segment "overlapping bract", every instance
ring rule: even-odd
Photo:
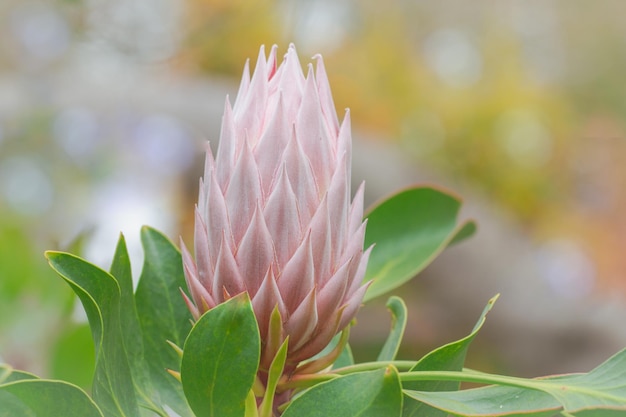
[[[247,63],[235,104],[232,109],[227,98],[216,158],[208,148],[204,176],[201,182],[195,221],[195,262],[183,244],[184,270],[191,299],[186,301],[196,317],[232,296],[247,290],[251,298],[263,342],[261,369],[267,369],[276,350],[288,334],[289,338],[288,364],[294,365],[313,356],[324,348],[335,334],[349,324],[361,304],[367,285],[362,284],[370,249],[364,251],[363,185],[350,203],[351,136],[349,111],[340,125],[337,117],[322,59],[316,55],[316,71],[309,63],[307,77],[303,73],[293,44],[278,67],[275,45],[266,60],[263,46],[251,79]],[[280,313],[280,326],[269,326],[274,309]]]

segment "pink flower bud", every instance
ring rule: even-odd
[[[272,48],[267,60],[262,46],[252,78],[246,65],[235,105],[231,108],[227,98],[222,124],[219,146],[215,159],[208,148],[204,176],[201,181],[195,221],[195,262],[183,244],[184,271],[192,300],[185,300],[196,317],[233,296],[245,291],[249,293],[259,326],[262,342],[261,369],[266,369],[284,338],[289,335],[287,364],[292,367],[320,352],[355,316],[368,286],[362,284],[370,250],[363,251],[365,224],[363,220],[363,185],[359,188],[352,202],[350,198],[351,134],[349,111],[339,125],[321,55],[316,56],[316,71],[310,63],[305,78],[295,48],[292,44],[279,67],[276,61],[276,45]],[[280,332],[269,325],[274,308],[280,313]]]

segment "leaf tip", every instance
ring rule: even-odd
[[[240,305],[251,303],[250,297],[247,291],[245,291],[231,298],[234,302]]]
[[[495,303],[499,298],[501,294],[499,293],[498,293],[492,297],[488,302],[489,305],[492,306],[495,304]]]
[[[461,242],[462,241],[473,236],[477,232],[478,228],[477,222],[472,218],[466,220],[458,226],[449,244],[451,246]]]
[[[142,225],[140,229],[140,235],[143,237],[145,237],[152,234],[156,232],[158,233],[157,230],[150,226],[146,225]]]
[[[44,257],[48,260],[55,257],[59,252],[51,250],[46,250],[48,251],[44,251]]]
[[[386,305],[386,307],[390,310],[397,306],[402,307],[406,310],[406,304],[402,298],[394,295],[393,295],[388,298]]]

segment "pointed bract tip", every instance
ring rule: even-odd
[[[182,382],[181,377],[181,373],[176,371],[174,371],[170,369],[166,369],[167,372],[176,379],[180,382]]]
[[[169,340],[166,340],[166,343],[176,352],[180,359],[183,355],[183,349],[181,348],[173,342]]]

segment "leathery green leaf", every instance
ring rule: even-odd
[[[124,345],[120,319],[120,288],[115,278],[105,271],[74,255],[58,252],[47,252],[46,255],[51,266],[71,287],[80,299],[87,314],[96,350],[96,365],[92,390],[94,399],[100,407],[105,417],[134,417],[140,414],[136,394]]]
[[[489,300],[472,331],[469,335],[459,340],[440,347],[431,352],[418,361],[411,371],[461,371],[464,365],[467,352],[471,343],[483,325],[488,314],[497,300],[499,296],[498,294]],[[405,399],[403,407],[403,417],[446,417],[447,413],[444,411],[434,409],[423,402],[414,401],[413,396]],[[461,384],[457,381],[412,381],[403,383],[403,388],[408,390],[429,391],[457,391]]]
[[[0,417],[52,417],[69,416],[92,417],[103,417],[103,415],[91,398],[77,386],[61,381],[34,379],[24,379],[0,385]]]
[[[143,339],[144,357],[152,387],[163,403],[170,407],[180,416],[189,417],[193,416],[185,398],[181,384],[165,370],[170,369],[176,371],[180,369],[180,357],[167,341],[181,347],[191,328],[191,316],[180,293],[180,288],[186,288],[180,252],[166,236],[152,228],[143,227],[141,231],[141,240],[144,251],[144,263],[135,295],[136,307]]]
[[[162,415],[166,415],[159,404],[161,400],[158,393],[154,392],[149,376],[148,365],[145,360],[143,339],[134,296],[131,265],[124,236],[120,235],[110,270],[111,275],[115,277],[120,287],[120,314],[123,319],[121,323],[122,327],[123,342],[126,350],[133,380],[138,396],[139,404],[144,408],[158,411]]]
[[[266,388],[266,390],[261,404],[259,408],[260,410],[260,417],[273,417],[273,401],[279,379],[282,375],[287,355],[288,343],[288,336],[281,346],[270,366]]]
[[[375,244],[369,259],[368,269],[364,281],[373,280],[365,296],[365,301],[375,298],[407,282],[428,265],[448,246],[470,236],[475,230],[475,225],[471,220],[460,225],[456,222],[461,203],[460,199],[450,194],[431,187],[418,187],[401,191],[378,205],[366,215],[368,222],[365,240],[365,247]]]
[[[397,417],[401,416],[402,406],[402,393],[397,371],[393,366],[376,370],[351,374],[332,379],[314,386],[292,401],[285,411],[282,417],[324,417],[328,416],[339,417]]]
[[[143,364],[143,346],[139,322],[134,300],[131,266],[126,244],[124,237],[121,233],[118,242],[110,270],[111,275],[116,279],[120,287],[120,311],[121,315],[124,319],[122,325],[123,338],[129,358],[131,358],[131,366],[135,366],[138,364]],[[139,372],[133,372],[133,377],[143,372],[136,370]]]
[[[257,407],[256,397],[253,390],[251,389],[248,393],[248,395],[246,399],[245,409],[245,413],[244,417],[259,417],[259,415]]]
[[[486,387],[453,392],[430,392],[405,390],[406,395],[440,409],[456,415],[474,417],[486,415],[511,416],[540,414],[561,410],[562,415],[605,417],[619,415],[619,412],[626,414],[626,348],[588,373],[556,376],[531,379],[527,379],[487,374],[474,371],[467,371],[459,373],[433,372],[426,378],[433,379],[455,379],[462,381],[494,384]],[[426,375],[410,372],[403,375],[403,379],[409,380],[418,378],[423,380]]]
[[[483,388],[452,392],[432,392],[404,391],[410,398],[424,402],[440,409],[437,414],[418,414],[425,416],[446,416],[450,413],[462,416],[504,416],[511,417],[534,416],[549,417],[557,414],[560,408],[558,402],[548,394],[540,391],[498,386],[491,386],[487,391]]]
[[[260,356],[260,338],[256,319],[247,293],[243,293],[219,305],[205,313],[194,325],[184,345],[181,369],[181,374],[183,389],[190,406],[197,417],[218,417],[227,416],[231,417],[244,416],[246,399],[256,377]]]
[[[407,308],[404,302],[401,298],[392,295],[389,299],[386,305],[392,314],[392,323],[390,333],[376,361],[393,361],[396,356],[404,334],[407,322]]]

